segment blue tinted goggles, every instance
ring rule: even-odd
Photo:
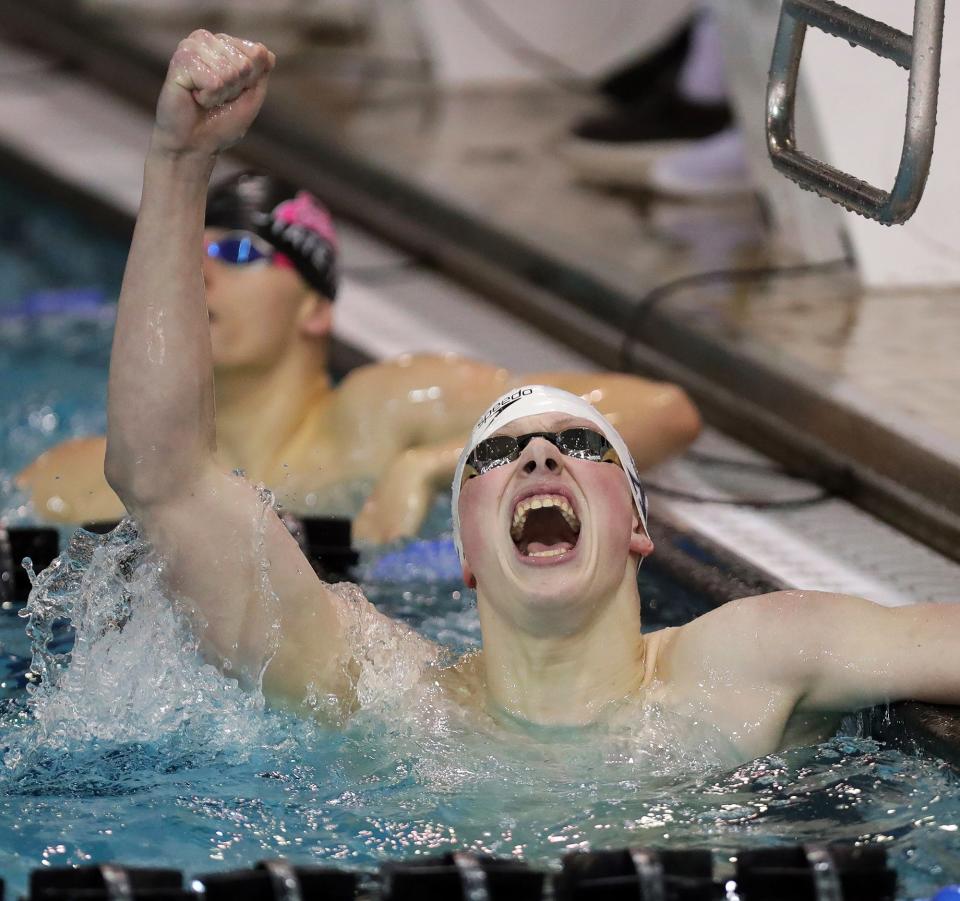
[[[208,257],[230,265],[245,265],[261,262],[283,263],[286,259],[267,242],[252,232],[244,231],[232,231],[225,234],[215,241],[205,241],[205,252]]]

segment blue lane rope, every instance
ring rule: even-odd
[[[96,316],[113,315],[114,305],[108,302],[105,293],[97,288],[71,288],[67,289],[39,291],[29,294],[10,304],[0,303],[0,321],[16,321],[41,319],[48,316],[66,315],[71,316]]]
[[[452,539],[448,538],[415,540],[398,549],[384,554],[372,563],[369,577],[376,581],[391,582],[437,582],[460,581],[462,577],[461,565]]]

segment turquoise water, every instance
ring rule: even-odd
[[[0,397],[4,398],[0,414],[0,480],[19,470],[41,451],[68,436],[102,432],[105,425],[106,370],[115,298],[118,294],[126,252],[123,242],[97,232],[89,223],[23,187],[0,179]],[[0,502],[10,495],[10,486],[0,482]],[[68,315],[42,315],[42,310],[64,310]]]
[[[830,741],[733,766],[724,760],[723,747],[706,744],[684,752],[671,736],[676,723],[661,714],[644,715],[636,730],[515,728],[472,721],[404,678],[402,666],[369,673],[367,706],[341,732],[271,709],[199,660],[190,634],[173,614],[148,563],[138,565],[133,543],[80,534],[57,568],[46,571],[31,600],[33,634],[43,652],[33,658],[44,682],[30,692],[10,691],[0,723],[0,871],[20,887],[33,867],[118,859],[133,864],[171,862],[191,873],[239,867],[272,855],[372,869],[383,861],[462,846],[517,857],[550,867],[566,849],[639,845],[713,847],[721,860],[743,847],[829,839],[885,843],[903,879],[903,897],[921,897],[960,875],[958,777],[942,763],[895,751],[865,737],[855,717]],[[386,608],[398,611],[429,636],[461,649],[476,644],[478,627],[471,600],[454,583],[408,584],[403,591],[384,585],[368,586]],[[7,612],[0,635],[7,661],[30,654],[23,619]],[[64,617],[76,624],[75,644],[50,627]]]
[[[865,736],[864,724],[851,717],[839,735],[823,744],[732,766],[711,743],[682,753],[668,716],[652,714],[635,730],[528,730],[508,724],[478,726],[390,669],[370,673],[368,705],[340,732],[272,710],[203,663],[129,534],[103,540],[81,533],[59,565],[43,575],[27,621],[13,608],[0,613],[0,704],[0,875],[21,892],[33,867],[117,860],[130,864],[171,864],[191,873],[244,866],[270,855],[370,869],[383,861],[462,846],[519,856],[549,867],[569,848],[639,845],[713,847],[721,861],[740,847],[830,839],[884,843],[902,876],[902,898],[921,898],[960,876],[960,782],[942,762],[894,751]],[[0,389],[4,392],[0,470],[8,475],[64,436],[101,431],[111,310],[123,249],[25,192],[0,185],[4,205],[0,233],[0,283],[22,292],[2,294]],[[367,578],[364,588],[377,604],[455,651],[475,646],[480,636],[472,598],[456,581],[408,571],[400,582]],[[705,609],[679,587],[645,569],[642,584],[648,628],[681,622]],[[23,295],[72,288],[98,291],[106,303],[80,298],[75,315],[27,316]],[[70,256],[83,265],[73,274],[39,254],[58,244],[49,235],[70,241]],[[17,206],[53,221],[21,229],[10,210]],[[3,500],[8,516],[30,518],[7,482]],[[443,536],[448,526],[440,503],[426,532]],[[28,692],[23,676],[31,659],[44,679]]]

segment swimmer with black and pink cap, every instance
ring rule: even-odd
[[[614,416],[640,466],[650,466],[692,441],[700,424],[695,409],[678,387],[620,373],[542,372],[521,376],[494,365],[450,354],[414,354],[364,365],[334,385],[328,368],[335,307],[350,299],[339,299],[339,244],[330,213],[313,193],[263,172],[242,172],[212,185],[205,207],[203,236],[196,249],[196,268],[202,270],[215,392],[218,458],[225,469],[239,469],[271,489],[287,511],[304,516],[350,516],[354,540],[377,544],[416,534],[436,494],[447,486],[465,437],[477,416],[503,391],[527,381],[543,382],[595,397],[603,411]],[[120,519],[124,507],[103,479],[103,438],[80,438],[52,448],[20,475],[20,483],[31,491],[35,507],[42,517],[68,523]],[[199,348],[190,348],[190,362],[199,359]],[[180,273],[166,271],[174,286]]]
[[[207,202],[205,218],[205,250],[207,256],[229,265],[246,265],[268,260],[277,266],[293,269],[326,300],[334,301],[338,290],[338,242],[332,217],[328,209],[309,191],[296,188],[273,175],[252,171],[238,173],[212,186]]]
[[[388,715],[417,717],[419,705],[435,704],[437,714],[416,720],[446,729],[455,707],[488,736],[517,734],[548,745],[552,731],[534,727],[600,724],[609,729],[645,730],[672,750],[699,749],[707,736],[722,736],[737,761],[826,738],[848,710],[906,698],[960,704],[960,603],[888,608],[836,592],[788,591],[734,600],[679,627],[643,633],[636,566],[654,549],[646,530],[646,502],[631,454],[636,436],[655,442],[659,422],[601,415],[581,397],[517,379],[472,406],[470,423],[455,418],[452,406],[417,419],[416,402],[397,400],[394,387],[372,378],[382,394],[363,399],[371,419],[357,422],[347,385],[321,398],[315,440],[329,466],[398,452],[403,464],[386,472],[402,486],[410,459],[403,450],[421,438],[425,420],[454,418],[459,431],[453,464],[455,526],[466,582],[475,588],[483,648],[450,662],[437,644],[380,612],[356,589],[321,582],[285,526],[251,483],[222,465],[203,282],[198,276],[204,225],[204,189],[215,155],[240,138],[258,111],[275,58],[264,46],[197,31],[179,44],[164,85],[145,169],[144,190],[127,266],[111,358],[106,474],[161,561],[157,576],[192,622],[205,657],[284,708],[342,722],[367,704]],[[268,263],[259,268],[277,278],[302,279],[288,268]],[[151,353],[159,317],[165,324],[163,354]],[[666,721],[685,725],[662,732]]]

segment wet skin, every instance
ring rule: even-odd
[[[690,626],[641,635],[636,564],[654,548],[638,521],[624,471],[614,464],[583,461],[564,456],[545,439],[534,439],[516,460],[465,482],[460,499],[466,582],[476,587],[485,650],[455,666],[446,678],[458,697],[483,698],[487,710],[504,711],[512,721],[578,725],[604,720],[628,729],[639,724],[651,708],[672,714],[671,740],[697,747],[714,737],[740,760],[790,743],[822,739],[836,726],[837,715],[796,712],[796,693],[758,678],[758,648],[754,637],[739,643],[737,633],[756,615],[744,601],[707,615]],[[532,492],[569,501],[580,528],[574,544],[562,554],[537,559],[525,554],[512,526],[516,504]],[[518,435],[590,424],[557,414],[520,419],[498,434]],[[723,653],[710,647],[723,635]]]

